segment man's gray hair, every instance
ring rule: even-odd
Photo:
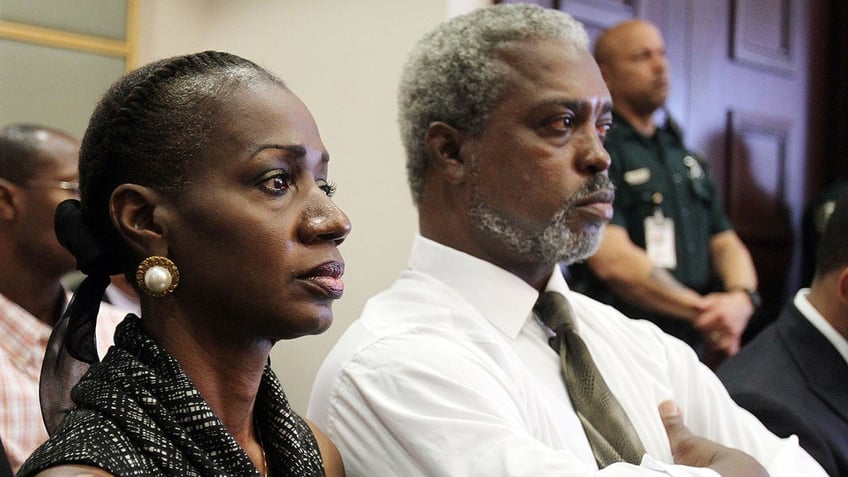
[[[509,4],[483,8],[444,22],[420,40],[411,53],[404,68],[399,89],[399,125],[407,159],[407,173],[413,199],[416,205],[420,203],[423,195],[423,177],[429,166],[429,159],[424,147],[424,138],[431,123],[440,121],[474,136],[482,133],[489,113],[500,99],[506,85],[505,77],[507,72],[496,58],[497,49],[508,42],[559,39],[580,49],[588,49],[588,37],[582,25],[567,14],[559,11],[526,4]]]

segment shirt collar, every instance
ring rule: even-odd
[[[22,365],[27,366],[35,365],[31,362],[36,355],[40,360],[52,330],[52,327],[42,322],[19,305],[0,294],[0,336],[4,336],[0,343],[0,347],[4,348],[12,360],[22,360]],[[40,365],[40,361],[35,364]]]
[[[482,316],[511,339],[516,338],[525,322],[532,316],[532,309],[539,295],[538,291],[515,275],[493,264],[426,238],[416,234],[409,263],[411,269],[425,273],[439,280],[452,289],[472,306]],[[557,291],[565,295],[569,289],[558,266],[555,266],[545,290]]]
[[[810,288],[802,288],[796,294],[793,303],[811,324],[832,344],[848,364],[848,342],[821,314],[808,300],[808,296],[810,292]]]

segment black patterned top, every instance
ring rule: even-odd
[[[78,464],[95,466],[119,476],[259,476],[258,470],[201,396],[177,361],[143,332],[138,318],[130,314],[117,328],[114,345],[101,364],[93,366],[71,393],[77,407],[68,414],[55,434],[32,454],[18,473],[20,477],[30,476],[43,469],[61,464]],[[268,465],[275,476],[324,476],[323,465],[315,438],[307,424],[293,412],[273,371],[266,365],[256,401],[255,416],[265,446]]]

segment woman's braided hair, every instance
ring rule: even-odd
[[[76,257],[78,268],[87,276],[79,285],[62,319],[67,321],[66,332],[52,334],[47,348],[62,350],[45,358],[42,374],[42,389],[70,389],[68,381],[77,362],[94,363],[98,358],[94,336],[100,301],[112,275],[120,272],[130,276],[138,260],[118,235],[109,214],[109,203],[113,191],[120,184],[135,183],[176,198],[189,181],[188,172],[195,161],[199,160],[217,126],[227,121],[223,107],[228,97],[240,88],[262,82],[270,82],[286,88],[282,81],[251,61],[229,53],[207,51],[156,61],[126,74],[111,86],[94,110],[82,142],[79,161],[81,200],[66,200],[57,207],[55,225],[57,238]],[[62,409],[52,405],[53,394],[41,395],[43,408]]]
[[[121,271],[130,271],[136,264],[116,235],[109,216],[108,205],[112,191],[121,183],[133,183],[152,188],[164,194],[178,195],[188,181],[187,173],[193,161],[197,160],[216,126],[228,121],[221,113],[222,100],[245,84],[258,81],[269,81],[284,87],[283,82],[255,63],[230,53],[206,51],[199,53],[169,58],[151,63],[127,74],[112,85],[94,110],[83,139],[80,154],[81,208],[86,221],[94,234],[118,247]]]
[[[51,350],[60,341],[67,354],[62,352],[51,358],[50,369],[56,370],[51,381],[60,381],[73,360],[92,363],[98,360],[94,338],[94,332],[100,301],[112,275],[119,273],[131,276],[138,260],[118,235],[109,214],[109,204],[112,192],[121,183],[135,183],[177,198],[188,182],[187,172],[195,161],[199,160],[217,125],[227,122],[222,106],[227,97],[240,88],[259,82],[270,82],[285,87],[281,81],[254,63],[230,53],[207,51],[200,53],[163,59],[128,73],[111,86],[94,110],[82,142],[79,160],[81,199],[64,201],[57,207],[55,225],[57,238],[76,257],[78,268],[87,276],[78,287],[63,319],[67,319],[67,332],[51,335]]]

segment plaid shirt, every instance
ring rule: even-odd
[[[39,397],[39,379],[43,357],[52,328],[36,318],[20,306],[0,294],[0,369],[0,435],[13,471],[16,472],[25,459],[48,437],[42,418]],[[101,307],[98,319],[97,334],[98,351],[101,357],[111,345],[114,329],[124,316],[123,312],[104,303]]]

